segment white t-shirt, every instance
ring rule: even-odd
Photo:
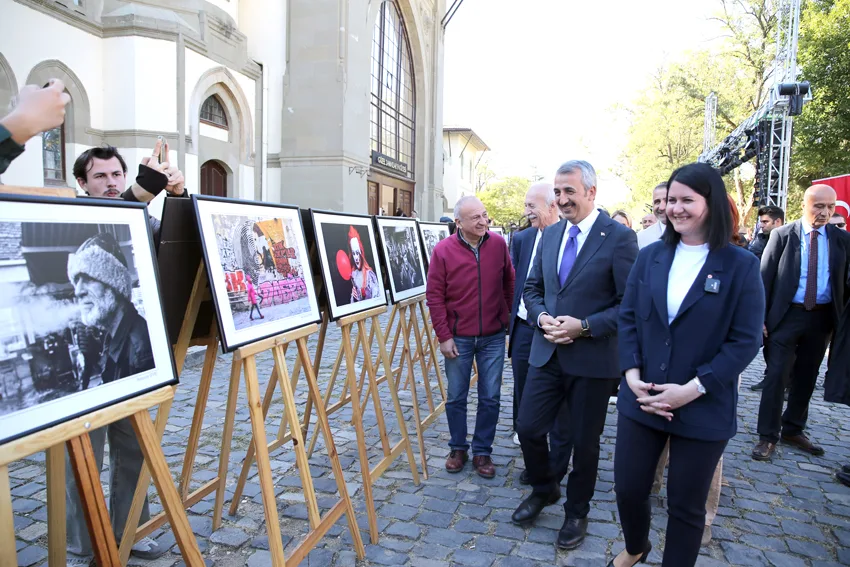
[[[678,313],[683,301],[702,268],[709,253],[709,244],[690,246],[680,242],[677,246],[668,277],[667,305],[668,309],[668,324],[672,323]]]

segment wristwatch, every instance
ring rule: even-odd
[[[693,380],[696,386],[698,391],[701,395],[705,395],[706,394],[706,390],[697,376]]]
[[[582,319],[580,322],[582,329],[581,333],[580,333],[579,337],[586,338],[591,338],[591,332],[588,321],[586,319]]]

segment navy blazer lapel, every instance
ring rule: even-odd
[[[795,271],[794,274],[795,290],[802,273],[801,266],[801,255],[802,239],[804,238],[802,225],[801,221],[796,221],[791,230],[789,236],[789,243],[792,248],[794,261],[793,266]]]
[[[615,222],[605,215],[599,214],[598,218],[591,227],[567,279],[563,287],[568,287],[581,271],[587,263],[590,258],[596,253],[607,236],[608,232],[605,231],[610,222]]]
[[[705,287],[705,283],[709,276],[720,281],[722,287],[724,283],[721,277],[716,274],[723,272],[723,267],[722,256],[724,249],[710,251],[706,260],[703,266],[685,297],[676,315],[676,319],[680,318],[687,310],[706,294]],[[732,244],[727,245],[732,247]]]
[[[674,249],[667,245],[663,245],[655,257],[655,262],[650,272],[650,281],[648,282],[655,307],[665,327],[669,325],[669,320],[667,302],[667,297],[669,274],[674,256]]]

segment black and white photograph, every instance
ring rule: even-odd
[[[376,221],[381,238],[382,248],[389,278],[392,303],[395,303],[425,293],[425,286],[426,278],[422,252],[416,232],[416,223],[414,219],[402,219],[377,217]]]
[[[161,305],[147,215],[143,206],[121,202],[92,204],[87,201],[0,196],[0,397],[0,444],[176,381],[174,368]]]
[[[426,260],[430,263],[434,248],[442,240],[450,236],[450,228],[448,224],[444,223],[422,222],[417,222],[424,249]]]
[[[503,237],[504,238],[505,236],[503,227],[495,226],[489,228],[489,230]]]
[[[387,303],[372,216],[355,215],[322,211],[312,211],[313,223],[331,319],[335,320],[341,317],[370,309]]]
[[[194,200],[206,261],[206,265],[217,311],[223,348],[225,353],[251,342],[320,321],[319,309],[299,208],[292,206],[249,202],[194,195]]]

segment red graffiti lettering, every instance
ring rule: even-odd
[[[225,272],[225,278],[226,288],[228,292],[237,292],[246,290],[244,278],[244,273],[241,269],[235,272]]]

